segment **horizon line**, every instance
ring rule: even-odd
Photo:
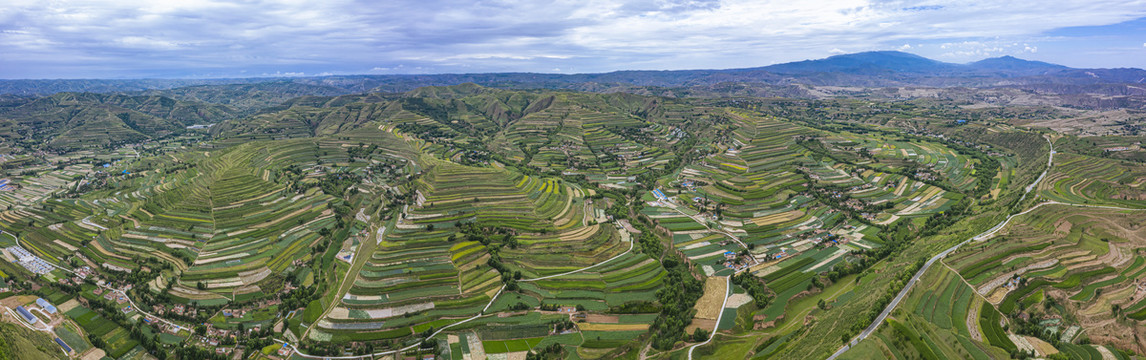
[[[573,72],[569,73],[559,72],[507,71],[481,72],[402,73],[374,74],[367,72],[347,72],[343,73],[325,72],[321,73],[292,75],[288,73],[281,73],[246,76],[205,76],[199,77],[193,76],[171,77],[117,77],[109,78],[87,77],[65,78],[0,78],[0,81],[68,81],[91,80],[117,81],[172,80],[213,80],[294,79],[337,77],[342,76],[370,76],[383,77],[467,75],[528,74],[565,76],[592,75],[597,75],[630,72],[666,72],[689,71],[726,71],[763,69],[773,66],[813,61],[820,61],[843,56],[877,53],[896,53],[910,55],[943,64],[958,65],[969,65],[986,60],[995,59],[1011,58],[1024,61],[1048,64],[1062,67],[1066,70],[1145,70],[1139,67],[1089,68],[1077,68],[1050,62],[1026,59],[1010,55],[987,57],[977,60],[964,63],[954,63],[937,60],[913,53],[900,50],[874,50],[839,54],[821,58],[815,58],[751,67],[725,68],[648,69],[622,69],[599,72]]]

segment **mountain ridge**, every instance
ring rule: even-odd
[[[516,72],[456,74],[388,75],[341,75],[283,78],[93,80],[89,79],[55,80],[0,80],[0,94],[32,96],[64,92],[113,92],[131,94],[166,95],[186,100],[206,100],[213,95],[203,88],[228,85],[234,88],[253,88],[257,85],[272,83],[275,90],[295,96],[304,95],[333,95],[372,92],[400,93],[423,87],[473,83],[487,87],[513,89],[560,89],[595,92],[625,91],[632,87],[653,87],[672,88],[713,85],[723,83],[747,83],[780,86],[799,84],[817,86],[896,87],[900,86],[985,88],[1003,86],[1053,84],[1084,85],[1146,82],[1146,70],[1135,68],[1103,69],[1083,69],[1007,56],[989,58],[964,64],[948,63],[901,51],[870,51],[750,68],[683,70],[623,70],[603,73],[559,74]],[[266,95],[263,103],[281,102],[286,98]],[[176,90],[195,87],[198,91]]]

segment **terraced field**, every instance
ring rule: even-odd
[[[612,225],[597,224],[599,212],[587,200],[585,190],[553,178],[538,178],[496,169],[469,167],[429,159],[429,171],[415,184],[416,200],[385,233],[376,250],[354,279],[354,285],[327,318],[317,323],[319,330],[310,332],[312,338],[381,339],[405,336],[420,328],[436,328],[481,312],[509,279],[544,277],[595,264],[627,251],[630,245]],[[630,299],[651,299],[658,286],[659,263],[621,258],[598,270],[552,280],[521,283],[523,302],[537,304],[581,305],[588,309],[602,310]],[[463,232],[463,228],[497,229],[490,237],[491,242]],[[609,272],[626,269],[630,266],[640,273]],[[496,258],[505,268],[492,267],[491,258]],[[493,309],[508,306],[495,303]]]
[[[1007,337],[999,323],[1000,317],[994,307],[953,272],[944,267],[928,273],[921,283],[928,285],[914,289],[907,298],[879,332],[841,357],[846,359],[895,358],[965,358],[984,359],[1006,357],[1016,348]]]
[[[875,136],[852,133],[827,133],[775,118],[763,117],[746,112],[730,112],[732,132],[725,142],[718,143],[717,152],[683,168],[674,182],[665,182],[667,192],[677,203],[686,205],[685,214],[674,215],[671,211],[645,210],[647,214],[669,230],[686,234],[692,231],[718,227],[735,234],[750,247],[755,257],[770,260],[751,269],[756,275],[765,276],[786,264],[774,265],[775,261],[803,263],[805,272],[821,271],[844,259],[847,251],[864,251],[880,247],[884,240],[877,236],[881,229],[903,219],[917,219],[943,212],[965,195],[947,190],[966,191],[976,184],[972,160],[940,143],[896,141],[889,142]],[[723,267],[723,259],[698,259],[720,254],[712,245],[714,239],[689,233],[692,239],[682,238],[675,242],[694,260],[718,270]],[[832,241],[848,243],[837,250],[819,251],[817,245]],[[684,216],[705,213],[709,225],[698,224]],[[925,174],[934,174],[946,180],[933,180]]]
[[[1146,238],[1136,224],[1142,215],[1135,211],[1090,209],[1061,205],[1046,205],[1020,217],[991,239],[969,244],[944,260],[948,267],[929,271],[898,309],[876,336],[847,352],[840,358],[909,358],[996,357],[1020,351],[1033,351],[1042,357],[1061,352],[1071,358],[1100,358],[1099,352],[1123,355],[1118,349],[1135,348],[1135,330],[1146,317],[1138,316],[1145,304],[1140,298],[1140,284],[1146,281],[1146,260],[1140,251]],[[1081,338],[1106,346],[1101,348],[1082,344]],[[956,299],[951,303],[940,299]]]
[[[296,98],[245,118],[217,124],[199,135],[39,158],[15,157],[0,162],[34,163],[37,176],[9,175],[24,188],[0,188],[0,215],[0,226],[16,240],[6,241],[66,269],[92,268],[147,309],[158,302],[186,304],[187,311],[158,307],[174,320],[230,330],[275,327],[272,336],[312,358],[350,354],[516,359],[541,350],[569,358],[685,358],[782,358],[828,353],[863,329],[907,279],[900,274],[987,224],[1044,200],[1142,209],[1140,165],[1074,153],[1061,154],[1037,190],[1025,198],[1019,192],[1045,165],[1043,134],[995,123],[948,127],[935,107],[913,113],[862,101],[661,98],[626,94],[494,90],[471,85],[422,88],[408,93]],[[1025,351],[1081,357],[1126,356],[1146,315],[1138,284],[1146,284],[1146,253],[1139,212],[1047,205],[1020,217],[990,239],[967,245],[931,268],[878,331],[844,355],[849,358],[1004,358]],[[118,358],[143,358],[147,341],[133,343],[127,326],[99,325],[95,315],[73,313],[83,330],[97,333]],[[53,282],[71,275],[55,269],[43,277]]]
[[[1137,326],[1134,313],[1146,305],[1138,299],[1138,284],[1146,278],[1146,262],[1139,250],[1146,240],[1141,231],[1131,226],[1142,218],[1140,213],[1111,210],[1081,210],[1075,207],[1059,206],[1046,206],[1026,215],[1026,221],[1017,224],[975,251],[971,250],[952,256],[950,263],[1004,314],[1028,313],[1033,316],[1040,314],[1060,314],[1071,321],[1069,325],[1080,325],[1091,339],[1124,346],[1135,342],[1127,331]],[[1006,285],[1007,281],[1016,276],[1021,277],[1020,286]],[[1064,309],[1048,308],[1047,302],[1070,305]],[[1129,314],[1124,321],[1115,321],[1121,313]]]
[[[1059,202],[1090,204],[1137,208],[1146,208],[1146,180],[1146,167],[1128,162],[1064,153],[1057,156],[1056,165],[1039,187],[1040,195]]]
[[[115,189],[91,193],[80,199],[54,199],[35,207],[5,212],[0,217],[8,222],[7,227],[23,233],[21,239],[25,245],[48,258],[60,259],[77,250],[95,267],[116,271],[131,271],[139,268],[138,258],[151,258],[172,265],[177,276],[168,293],[181,301],[205,305],[240,301],[281,290],[283,279],[271,275],[284,273],[296,261],[308,261],[313,255],[310,250],[324,238],[323,233],[336,227],[331,196],[315,185],[329,172],[338,170],[320,164],[345,163],[348,159],[341,141],[298,140],[294,141],[254,142],[220,150],[190,151],[135,161],[121,176]],[[153,292],[166,285],[157,280],[152,285]]]

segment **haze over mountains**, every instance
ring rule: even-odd
[[[621,71],[597,74],[573,74],[507,73],[411,75],[354,75],[288,78],[103,80],[93,79],[51,80],[0,80],[0,138],[45,141],[58,148],[102,144],[110,146],[177,132],[189,125],[222,123],[228,120],[278,112],[288,109],[322,107],[371,92],[386,98],[421,97],[427,86],[479,85],[488,88],[532,90],[549,89],[678,97],[716,97],[855,98],[898,100],[926,98],[946,100],[965,106],[1050,106],[1117,112],[1100,116],[1104,122],[1132,121],[1146,115],[1146,75],[1143,69],[1081,69],[1005,56],[964,64],[946,63],[895,50],[833,56],[828,58],[742,69],[662,71]],[[442,99],[456,97],[438,94]]]
[[[677,88],[732,83],[743,83],[779,86],[798,84],[820,86],[899,87],[903,86],[956,87],[1044,86],[1050,84],[1062,86],[1057,92],[1081,92],[1077,86],[1091,86],[1102,84],[1129,84],[1146,82],[1146,70],[1132,68],[1110,69],[1077,69],[1059,65],[1004,56],[965,64],[946,63],[899,51],[876,51],[833,56],[823,59],[800,61],[753,68],[714,70],[632,71],[586,74],[508,73],[401,75],[346,75],[287,78],[195,79],[140,79],[118,80],[68,79],[52,80],[0,80],[0,94],[27,95],[42,95],[60,92],[125,92],[169,89],[201,85],[250,84],[273,82],[296,84],[290,94],[329,95],[370,92],[402,92],[425,86],[449,85],[470,82],[489,87],[521,89],[530,88],[565,89],[588,91],[624,91],[630,87],[650,87]],[[1100,93],[1115,95],[1138,94],[1146,91],[1134,86],[1120,86],[1115,89],[1102,89]]]

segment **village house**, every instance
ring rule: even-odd
[[[280,349],[277,352],[278,355],[285,358],[289,356],[293,353],[293,349],[286,344],[284,343]]]

